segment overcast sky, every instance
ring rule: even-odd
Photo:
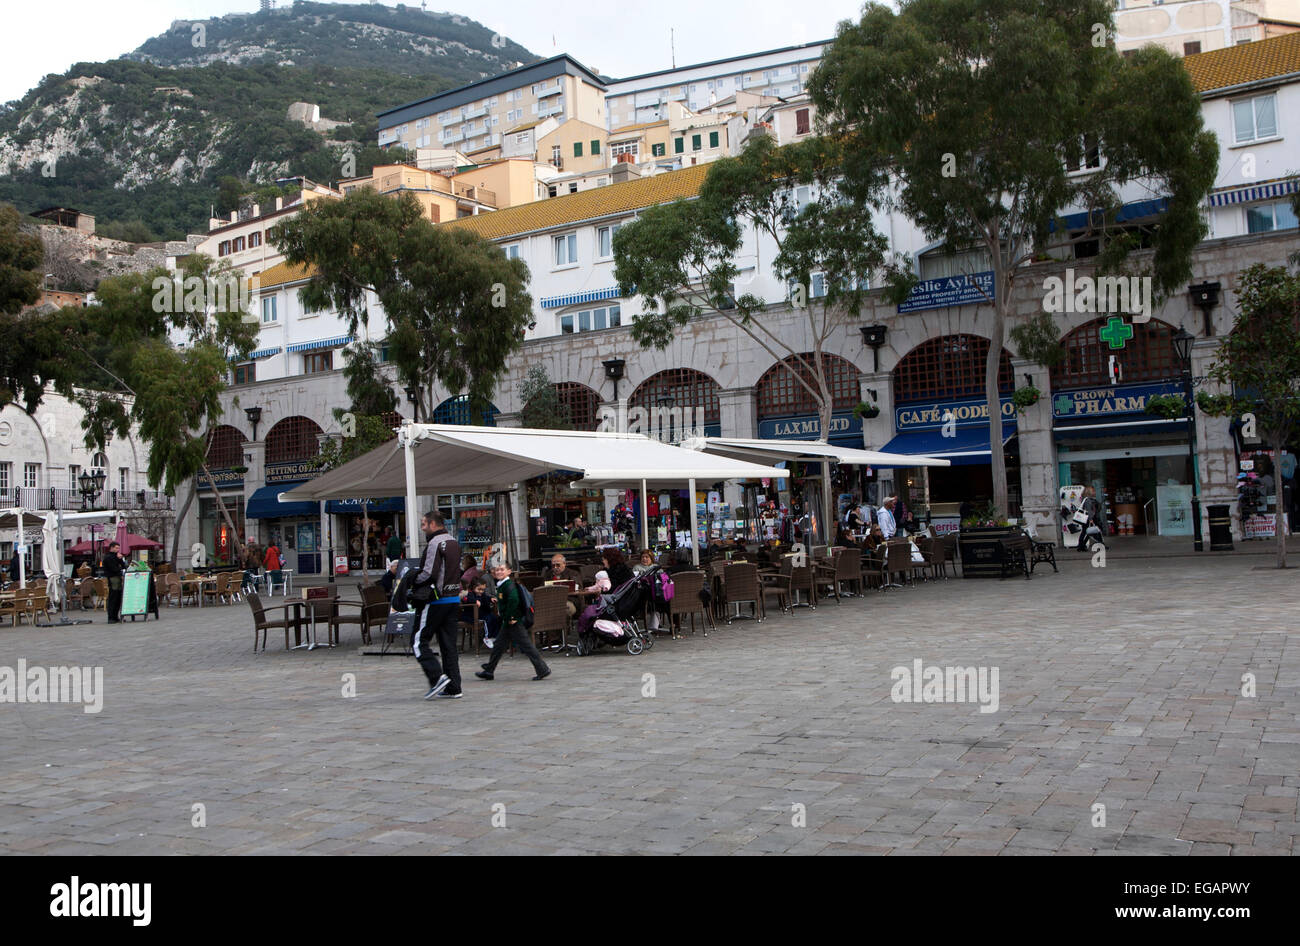
[[[682,65],[831,38],[840,19],[858,17],[861,0],[617,0],[611,3],[595,3],[590,0],[475,0],[456,5],[454,0],[431,0],[429,9],[461,14],[511,38],[542,57],[567,52],[586,65],[612,76],[629,76],[671,67],[670,29],[675,29],[676,63]],[[78,61],[107,61],[129,52],[151,37],[165,31],[173,20],[195,20],[236,12],[253,12],[259,8],[258,0],[131,0],[121,5],[98,0],[47,0],[6,4],[7,40],[0,62],[0,102],[18,99],[48,73],[61,73]]]

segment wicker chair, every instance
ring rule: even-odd
[[[880,590],[887,590],[891,588],[902,588],[903,584],[890,580],[895,576],[899,576],[905,579],[912,574],[911,545],[905,540],[889,541],[886,545],[886,553],[882,569],[883,582]]]
[[[791,611],[791,580],[790,573],[788,569],[776,573],[760,571],[760,579],[763,583],[764,607],[766,606],[766,597],[771,594],[776,596],[779,609],[783,613]]]
[[[924,535],[918,535],[915,540],[917,547],[923,558],[922,562],[912,561],[912,576],[921,573],[923,580],[937,578],[935,558],[934,540]]]
[[[254,652],[257,653],[257,633],[262,631],[262,652],[266,650],[266,643],[267,631],[271,629],[283,629],[285,637],[285,650],[289,650],[289,629],[295,626],[294,620],[289,617],[287,612],[293,605],[289,603],[267,607],[263,605],[259,595],[251,592],[246,599],[250,606],[255,621],[254,636]],[[285,612],[283,618],[276,620],[267,620],[267,610],[280,610]]]
[[[83,577],[78,584],[77,589],[77,596],[79,599],[82,610],[95,610],[96,605],[95,600],[95,593],[96,587],[93,579],[89,577]],[[86,606],[89,601],[89,608]]]
[[[360,589],[362,598],[358,601],[335,598],[335,606],[329,618],[330,641],[334,644],[339,643],[339,627],[343,625],[356,625],[360,628],[362,644],[371,643],[370,629],[378,626],[381,630],[385,626],[388,612],[388,599],[382,587],[378,585],[369,585]],[[342,614],[339,607],[346,605],[356,607],[360,610],[355,614]]]
[[[93,579],[94,585],[94,593],[96,597],[96,610],[106,610],[107,600],[109,592],[108,581],[105,577]]]
[[[538,647],[546,646],[548,635],[557,634],[556,644],[565,644],[568,621],[568,589],[563,586],[542,586],[533,591],[534,603],[534,624],[531,630]]]
[[[692,634],[695,634],[695,615],[699,615],[703,636],[707,637],[709,626],[716,627],[712,613],[705,605],[702,596],[707,577],[703,571],[683,571],[672,575],[674,590],[673,598],[669,605],[669,620],[673,629],[674,638],[681,638],[681,618],[690,615]]]
[[[731,624],[734,619],[739,616],[739,605],[743,602],[752,602],[753,608],[752,617],[760,623],[764,617],[764,595],[756,564],[750,563],[736,563],[723,566],[725,606],[729,611],[732,605],[736,605],[736,613],[727,615],[727,623]]]
[[[800,566],[794,566],[791,559],[787,558],[782,561],[781,572],[790,575],[789,589],[790,595],[791,609],[798,607],[808,607],[814,611],[817,607],[817,587],[815,577],[815,566],[811,564]],[[794,597],[800,592],[804,592],[807,596],[807,604],[799,604]]]

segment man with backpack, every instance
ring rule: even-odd
[[[534,681],[540,681],[550,675],[551,671],[542,658],[531,638],[532,615],[531,596],[512,579],[510,566],[499,560],[491,570],[497,584],[496,593],[500,625],[489,660],[475,676],[484,680],[492,680],[498,663],[512,642],[531,662],[535,671]]]
[[[420,570],[413,578],[407,600],[420,609],[414,621],[413,650],[431,685],[424,700],[463,698],[457,651],[460,602],[461,552],[457,541],[446,532],[444,518],[436,510],[423,514],[422,530],[428,538]],[[432,652],[432,640],[436,635],[440,657]]]

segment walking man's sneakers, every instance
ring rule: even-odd
[[[425,701],[431,700],[440,696],[451,682],[449,677],[444,673],[439,678],[435,685],[428,690],[424,697]]]

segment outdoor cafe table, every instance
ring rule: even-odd
[[[203,592],[204,586],[215,586],[218,580],[216,576],[202,576],[197,578],[183,578],[180,582],[182,588],[187,585],[191,585],[196,586],[195,590],[196,592],[195,596],[199,607],[202,608]],[[184,595],[182,595],[182,606]]]

